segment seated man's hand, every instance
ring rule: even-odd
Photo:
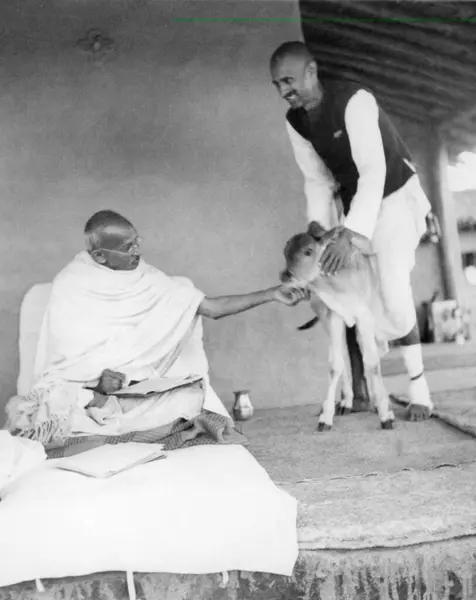
[[[353,234],[349,229],[339,227],[329,232],[324,236],[330,238],[324,250],[320,259],[320,265],[323,275],[334,275],[344,267],[348,265],[352,257],[357,251],[356,247],[352,244]]]
[[[274,296],[277,301],[281,303],[285,304],[289,306],[293,306],[297,305],[301,301],[310,299],[310,292],[307,288],[285,284],[275,289]]]
[[[96,390],[101,394],[110,395],[108,394],[113,394],[117,391],[122,388],[124,383],[127,377],[122,373],[113,371],[109,369],[105,369],[102,373]]]
[[[108,399],[109,398],[105,395],[97,392],[93,392],[93,398],[88,404],[85,408],[102,408],[106,403]]]

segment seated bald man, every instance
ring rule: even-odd
[[[86,250],[79,253],[54,279],[50,298],[40,334],[35,367],[35,382],[27,397],[17,397],[7,410],[10,429],[46,444],[76,434],[101,431],[123,434],[126,419],[129,429],[161,426],[178,418],[190,418],[196,415],[200,407],[228,417],[228,413],[208,383],[208,366],[201,341],[200,316],[216,319],[236,314],[273,301],[292,306],[309,296],[305,290],[283,285],[243,295],[208,297],[186,279],[170,277],[145,262],[141,257],[139,236],[133,225],[124,217],[110,210],[103,210],[92,216],[85,226]],[[184,388],[173,396],[167,395],[154,404],[148,397],[127,412],[124,402],[118,407],[117,397],[110,403],[107,399],[132,382],[158,377],[182,377],[193,374],[202,376],[201,398]],[[100,412],[106,405],[108,412]]]

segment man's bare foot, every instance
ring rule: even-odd
[[[191,440],[195,439],[199,434],[204,433],[206,431],[203,425],[199,422],[198,423],[194,423],[194,426],[190,429],[188,429],[182,432],[182,436],[184,443]]]
[[[406,416],[407,420],[412,421],[421,421],[429,419],[431,416],[431,410],[429,407],[419,404],[410,404],[407,411]]]
[[[408,420],[415,421],[427,420],[431,415],[433,408],[430,392],[426,379],[423,373],[418,377],[410,381],[409,392],[409,408],[407,415]]]

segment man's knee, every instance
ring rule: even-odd
[[[392,338],[397,339],[402,338],[410,333],[417,323],[417,320],[410,277],[410,272],[402,265],[385,265],[379,264],[380,292],[386,317],[393,333]]]
[[[399,305],[396,304],[392,305],[386,305],[386,317],[390,328],[392,332],[392,339],[401,341],[406,339],[409,336],[413,338],[413,333],[417,325],[416,313],[413,303],[411,306]]]
[[[421,343],[421,339],[419,327],[416,321],[415,324],[408,334],[401,337],[396,340],[400,346],[412,346]]]

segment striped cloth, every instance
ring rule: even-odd
[[[57,442],[45,446],[48,459],[61,458],[80,453],[105,444],[117,444],[130,442],[151,443],[162,443],[166,451],[198,445],[211,444],[232,444],[247,445],[247,439],[232,423],[230,419],[218,414],[206,410],[190,421],[179,419],[170,426],[153,428],[149,430],[129,432],[124,434],[113,436],[90,435],[68,438],[62,442]],[[205,431],[192,440],[185,440],[183,433],[197,427]]]

